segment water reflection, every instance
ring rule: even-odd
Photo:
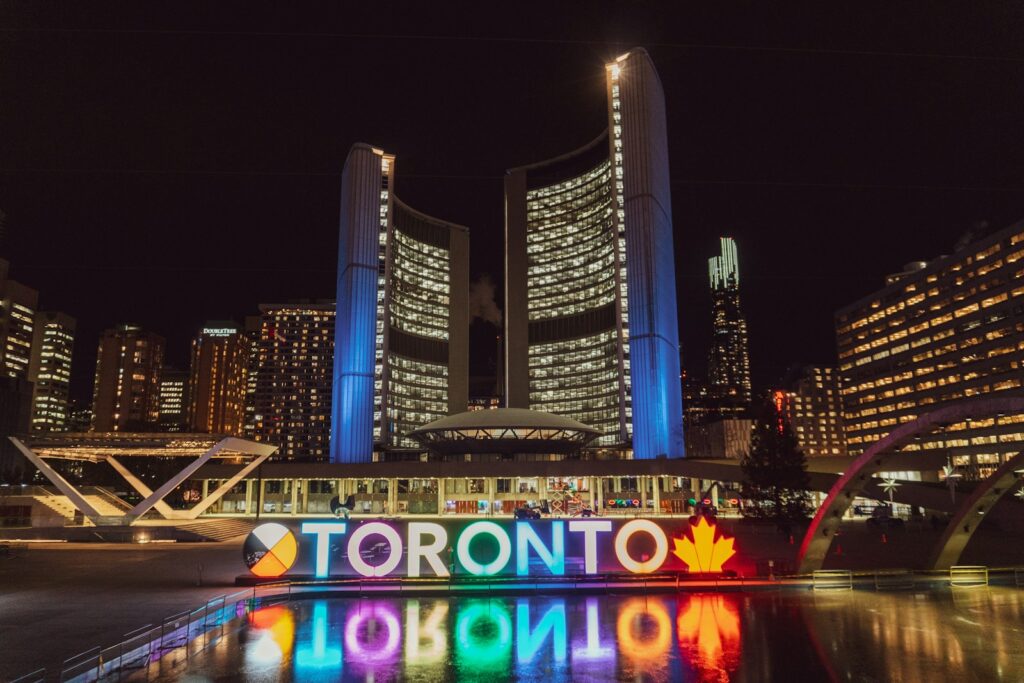
[[[825,595],[802,591],[651,596],[597,596],[455,599],[330,599],[297,601],[254,611],[211,652],[191,660],[189,671],[170,675],[166,669],[154,678],[171,681],[187,673],[213,678],[239,676],[272,680],[571,680],[670,680],[737,681],[791,678],[795,680],[1021,680],[1024,675],[1024,606],[1020,591],[993,588],[961,593],[881,594],[858,592]]]

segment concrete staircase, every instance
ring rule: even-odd
[[[176,525],[176,529],[191,533],[211,541],[227,541],[247,534],[256,526],[256,522],[242,519],[211,519],[207,520],[199,520],[186,524]]]

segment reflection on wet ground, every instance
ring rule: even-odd
[[[1024,681],[1024,591],[996,587],[922,593],[814,592],[799,590],[747,593],[687,593],[677,595],[419,599],[309,599],[262,608],[228,626],[219,640],[185,662],[157,662],[139,676],[154,680],[252,680],[256,681],[371,680],[484,680],[488,681],[627,680],[738,681],[792,680],[903,681]]]

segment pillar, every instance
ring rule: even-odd
[[[388,479],[387,509],[386,514],[391,515],[397,514],[397,479]]]
[[[248,515],[254,514],[253,502],[254,486],[254,482],[251,480],[246,480],[245,507],[245,514]]]
[[[303,480],[303,483],[301,499],[301,509],[303,514],[308,514],[309,510],[309,496],[310,480]]]
[[[660,476],[652,477],[652,491],[654,511],[655,514],[661,514],[660,493],[660,486],[662,478]]]
[[[437,478],[437,512],[439,516],[445,513],[445,478]]]
[[[641,513],[646,514],[648,497],[647,490],[650,477],[642,475],[638,477],[638,481],[640,492],[640,509]]]
[[[293,516],[297,515],[297,509],[299,500],[298,489],[300,480],[296,479],[290,479],[292,480],[287,480],[290,486],[291,512],[289,513]]]

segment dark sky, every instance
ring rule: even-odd
[[[89,395],[98,332],[118,322],[133,320],[168,336],[170,362],[184,365],[188,340],[206,319],[243,318],[261,302],[333,297],[340,169],[353,142],[367,141],[397,154],[397,194],[423,212],[471,226],[472,273],[501,277],[502,177],[504,169],[561,154],[592,139],[604,126],[603,63],[634,44],[647,47],[660,73],[667,99],[681,334],[685,365],[703,375],[710,321],[706,265],[723,233],[737,238],[755,384],[764,388],[794,362],[835,362],[832,315],[837,308],[870,293],[905,262],[943,254],[977,220],[1001,226],[1024,216],[1024,4],[1017,2],[897,3],[819,3],[814,9],[785,13],[775,4],[585,2],[503,3],[503,14],[426,2],[419,14],[382,1],[375,14],[359,15],[344,3],[289,4],[287,12],[248,3],[51,3],[0,1],[0,207],[9,216],[1,254],[12,261],[12,276],[41,290],[41,306],[69,312],[80,320],[74,392]],[[472,367],[487,372],[493,330],[475,323]]]

